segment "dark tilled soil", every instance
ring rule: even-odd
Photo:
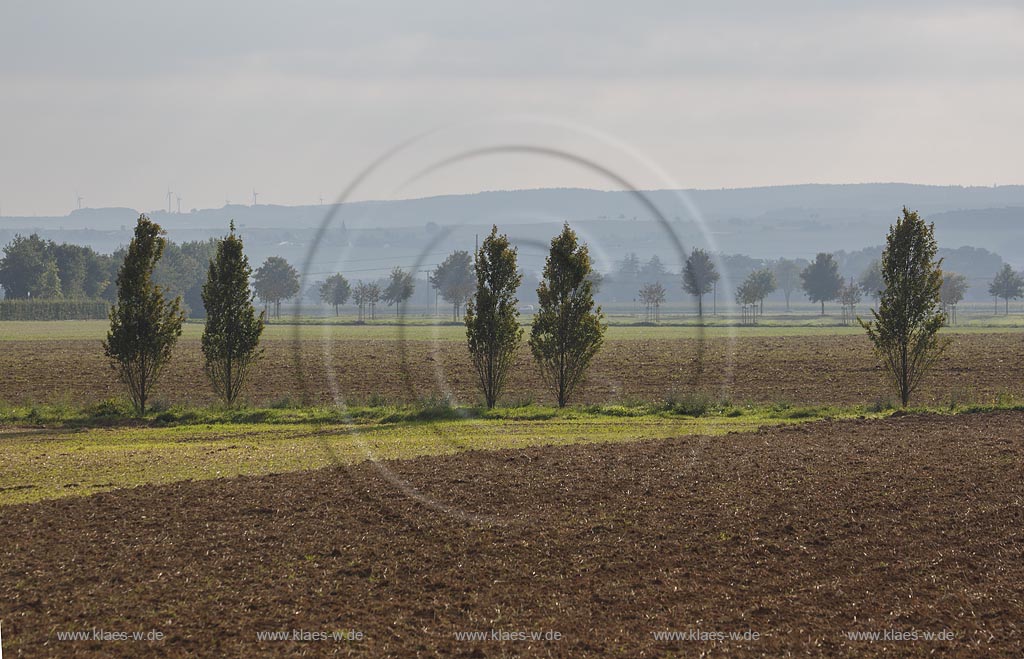
[[[367,656],[770,656],[1023,656],[1024,643],[1024,413],[905,417],[881,421],[824,422],[724,437],[476,453],[302,473],[150,487],[0,509],[0,613],[7,656],[318,656],[349,653]],[[355,629],[365,633],[365,641],[256,642],[257,631]],[[58,641],[56,632],[95,628],[107,631],[160,631],[168,636],[161,642]],[[755,630],[758,641],[656,641],[652,633],[664,630],[722,632]],[[953,632],[954,641],[849,641],[844,631]],[[455,631],[559,632],[561,641],[457,641]]]
[[[610,340],[598,354],[573,402],[588,403],[619,403],[630,400],[656,401],[700,391],[713,398],[737,402],[787,402],[795,404],[869,404],[894,397],[864,335],[717,338],[707,340],[698,359],[698,342],[692,339]],[[478,386],[463,341],[341,340],[326,344],[312,338],[299,343],[278,339],[264,342],[266,354],[243,395],[251,404],[266,405],[288,399],[294,402],[327,403],[338,393],[351,405],[377,398],[409,402],[447,395],[464,405],[479,401]],[[11,403],[66,402],[73,404],[92,403],[125,393],[103,356],[99,341],[8,341],[0,344],[0,401]],[[916,404],[987,403],[1004,394],[1021,396],[1024,367],[1024,337],[1020,334],[953,334],[950,349],[913,397]],[[198,340],[183,340],[153,393],[157,401],[175,404],[206,404],[215,400],[203,372]],[[553,403],[553,395],[541,381],[526,347],[522,348],[506,388],[505,401]]]

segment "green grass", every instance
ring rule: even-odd
[[[787,407],[740,407],[684,401],[652,406],[593,406],[564,410],[534,406],[496,409],[452,408],[442,404],[338,410],[315,408],[252,410],[178,410],[155,413],[142,420],[131,421],[118,417],[107,418],[107,427],[84,427],[79,423],[90,418],[91,411],[72,412],[61,408],[37,408],[33,417],[23,415],[24,408],[6,409],[0,429],[0,505],[76,496],[141,485],[304,470],[368,460],[402,459],[467,451],[597,442],[623,442],[691,435],[718,435],[833,416],[863,414],[863,410],[812,409],[803,411]]]
[[[178,408],[151,413],[141,420],[129,417],[115,402],[78,410],[61,406],[0,408],[0,506],[74,496],[143,485],[307,470],[330,466],[480,450],[602,442],[626,442],[694,435],[718,435],[829,418],[883,417],[894,413],[891,407],[802,407],[787,405],[732,405],[695,397],[653,404],[589,406],[561,409],[531,405],[494,409],[452,407],[441,401],[408,406],[238,409]],[[1024,411],[1024,405],[1008,398],[989,405],[959,405],[910,411],[946,414],[1012,409]]]

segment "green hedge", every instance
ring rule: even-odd
[[[12,300],[0,300],[0,321],[19,320],[29,321],[107,319],[109,312],[109,304],[102,300],[45,299],[45,300],[14,299]]]

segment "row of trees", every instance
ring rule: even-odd
[[[155,283],[154,275],[168,245],[163,229],[143,215],[139,219],[116,278],[116,301],[110,312],[110,329],[103,343],[104,353],[128,390],[132,404],[138,413],[144,414],[153,387],[170,361],[173,348],[181,334],[185,317],[180,296],[170,298],[163,287]],[[208,263],[207,276],[200,292],[206,315],[201,347],[204,357],[204,370],[216,394],[227,404],[235,404],[253,364],[262,356],[258,345],[264,326],[264,312],[256,316],[250,284],[252,272],[232,222],[229,236],[215,242],[215,253]]]
[[[550,387],[560,408],[567,404],[602,344],[606,327],[600,307],[595,307],[588,246],[579,243],[575,233],[566,223],[561,233],[552,240],[537,293],[539,308],[533,319],[528,344],[543,381]],[[474,260],[475,290],[468,302],[464,318],[470,355],[487,407],[492,408],[499,398],[522,340],[523,329],[519,325],[516,292],[523,278],[517,267],[517,250],[511,246],[507,237],[499,234],[495,225],[477,252]]]
[[[842,305],[844,317],[848,323],[853,317],[856,306],[865,294],[878,301],[885,287],[881,261],[876,261],[856,280],[843,280],[833,254],[820,253],[806,267],[800,268],[797,262],[787,259],[779,259],[771,267],[753,270],[736,289],[736,299],[739,304],[763,312],[765,298],[778,289],[783,293],[788,311],[792,293],[800,289],[809,300],[821,304],[821,315],[825,313],[824,303],[838,301]],[[702,297],[711,292],[720,278],[713,260],[704,250],[695,249],[688,258],[683,271],[683,290],[697,298],[699,315],[703,313]],[[1009,300],[1024,297],[1024,279],[1007,265],[995,276],[988,292],[996,298],[1007,300],[1007,313]],[[945,310],[954,311],[957,304],[962,301],[968,288],[967,278],[959,273],[945,272],[940,292],[940,300]]]
[[[108,256],[75,244],[57,244],[34,235],[16,236],[5,248],[0,263],[0,283],[7,299],[115,300],[117,288],[115,284],[118,268],[127,255],[123,248]],[[776,291],[783,293],[788,311],[793,292],[801,291],[812,301],[823,305],[838,300],[846,310],[852,294],[850,283],[839,275],[839,266],[834,254],[821,253],[810,263],[781,258],[763,267],[755,267],[736,290],[736,300],[743,306],[755,306],[762,312],[764,299]],[[203,312],[201,292],[206,276],[206,268],[217,247],[216,239],[176,244],[168,240],[154,271],[154,281],[172,295],[181,296],[183,309],[197,316]],[[341,306],[352,301],[362,317],[375,317],[376,305],[382,302],[399,309],[414,295],[415,283],[412,274],[396,267],[385,280],[349,283],[342,275],[333,275],[316,288],[320,299],[338,312]],[[626,283],[644,306],[648,321],[657,318],[669,292],[664,286],[675,277],[656,255],[643,264],[634,253],[620,261],[615,271],[605,278],[593,270],[588,276],[595,294],[604,286],[619,294]],[[454,321],[476,285],[471,253],[460,249],[452,253],[428,275],[428,282],[451,307]],[[299,272],[282,257],[271,256],[255,271],[253,285],[257,297],[279,317],[282,302],[300,295]],[[699,315],[703,315],[704,296],[715,291],[720,277],[713,258],[704,250],[694,249],[682,269],[682,291],[697,298]],[[1005,264],[991,281],[987,291],[996,301],[1003,300],[1005,313],[1009,313],[1009,302],[1024,297],[1024,278]],[[946,271],[941,295],[943,304],[951,316],[967,291],[967,278]],[[882,288],[881,263],[875,259],[855,281],[862,295],[877,301]],[[732,264],[742,270],[755,264],[749,263]]]
[[[61,245],[33,234],[29,236],[17,236],[5,246],[3,258],[0,258],[0,283],[7,299],[82,300],[103,300],[113,303],[117,294],[116,280],[119,269],[127,256],[127,250],[122,248],[109,255],[97,253],[89,247],[65,243]],[[179,245],[165,240],[162,254],[154,269],[153,280],[170,294],[181,297],[184,310],[202,310],[201,289],[205,280],[206,268],[217,247],[215,240],[185,242]]]
[[[882,259],[878,310],[872,310],[873,321],[857,319],[866,331],[905,406],[923,378],[941,356],[949,343],[937,334],[946,320],[941,296],[944,280],[932,225],[926,224],[917,213],[904,208],[902,216],[890,229]],[[160,226],[141,215],[116,279],[117,298],[110,314],[111,327],[103,344],[104,351],[127,388],[136,410],[144,414],[151,389],[170,360],[185,317],[179,296],[169,300],[162,287],[154,283],[154,273],[168,243]],[[537,293],[540,307],[533,319],[528,343],[543,380],[550,386],[560,407],[567,404],[601,345],[606,330],[601,309],[594,304],[589,251],[567,224],[552,241]],[[264,326],[265,311],[257,316],[249,283],[252,272],[232,222],[230,234],[216,243],[215,254],[209,264],[201,296],[207,317],[202,339],[205,371],[217,395],[227,404],[235,403],[251,367],[260,358],[259,342]],[[470,357],[488,408],[493,407],[500,397],[522,339],[516,292],[522,281],[515,250],[495,226],[473,258],[475,290],[468,301],[464,319]],[[700,290],[712,271],[700,270],[708,263],[694,251],[687,284]],[[861,289],[851,281],[844,285],[844,307],[855,305]],[[751,307],[761,290],[747,291]],[[763,275],[749,281],[752,288]]]
[[[329,277],[319,285],[319,297],[324,303],[334,307],[335,315],[339,315],[339,308],[351,299],[358,309],[359,320],[363,321],[368,310],[371,319],[375,318],[376,304],[382,301],[390,306],[395,305],[397,314],[405,302],[412,297],[415,290],[415,282],[411,274],[397,267],[392,270],[386,285],[382,286],[374,282],[365,283],[360,280],[353,287],[341,273]]]

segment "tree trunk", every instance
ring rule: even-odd
[[[822,300],[821,303],[821,316],[823,316],[825,315],[824,308],[824,300]]]
[[[702,294],[698,296],[698,314],[701,319],[703,314],[702,311]]]

